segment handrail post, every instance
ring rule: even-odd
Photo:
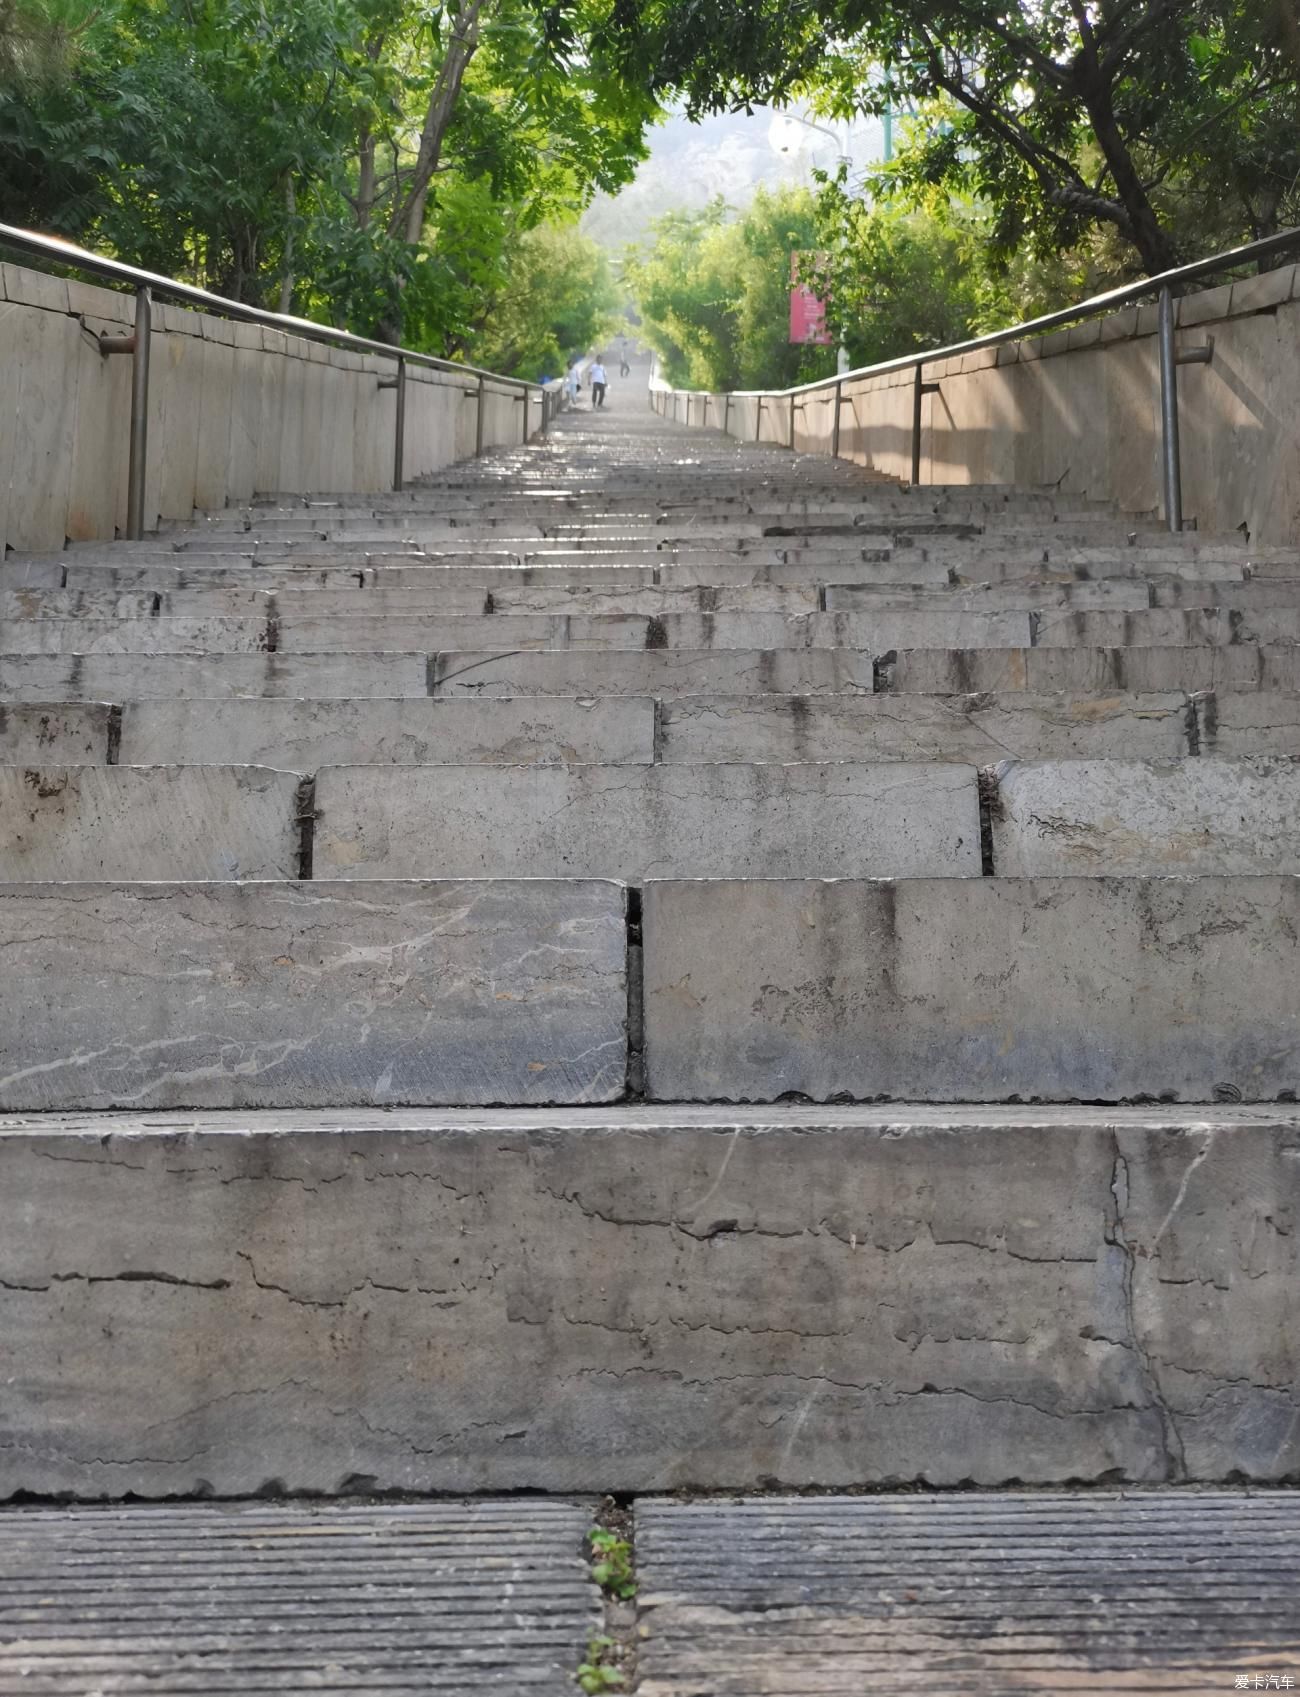
[[[1174,303],[1170,288],[1161,289],[1159,304],[1159,354],[1161,398],[1163,491],[1166,523],[1169,532],[1180,532],[1182,527],[1180,442],[1179,431],[1177,361],[1175,342]]]
[[[399,355],[397,359],[395,389],[395,425],[393,487],[394,492],[401,492],[403,488],[405,442],[405,420],[407,372],[405,359]]]
[[[724,410],[724,425],[723,423],[724,434],[730,435],[729,425],[732,400],[732,396],[730,391],[725,393]]]
[[[481,375],[478,379],[475,454],[476,458],[482,456],[484,449],[485,421],[485,407],[486,395],[484,379]]]
[[[912,430],[911,447],[911,486],[919,486],[921,473],[921,448],[923,385],[923,367],[919,361],[914,369]]]
[[[795,452],[795,437],[796,407],[795,398],[791,394],[790,401],[789,426],[789,436],[788,445],[791,452]]]
[[[835,384],[834,397],[831,457],[838,460],[840,449],[842,395],[843,387],[842,381]]]
[[[152,312],[152,293],[149,285],[142,285],[136,290],[134,346],[132,352],[132,376],[130,412],[127,520],[127,540],[136,541],[144,536]]]
[[[764,397],[760,394],[756,400],[756,420],[754,440],[757,445],[761,440],[762,414]]]

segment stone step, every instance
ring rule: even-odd
[[[581,1108],[555,1110],[49,1113],[1,1120],[0,1262],[9,1348],[25,1368],[8,1382],[0,1493],[144,1498],[354,1492],[749,1490],[894,1484],[1021,1486],[1289,1480],[1300,1466],[1300,1441],[1286,1388],[1294,1347],[1295,1236],[1266,1226],[1295,1217],[1300,1170],[1296,1108],[807,1106]],[[926,1498],[872,1499],[889,1521],[866,1545],[886,1587],[916,1551],[960,1603],[974,1572],[937,1529],[908,1520]],[[1147,1562],[1158,1540],[1222,1590],[1219,1542],[1196,1520],[1206,1496],[1126,1494]],[[1245,1527],[1283,1592],[1294,1600],[1293,1535],[1247,1505]],[[850,1578],[861,1544],[839,1529],[834,1502],[803,1499],[820,1541]],[[1130,1557],[1113,1547],[1090,1563],[1063,1516],[1053,1537],[1095,1588]],[[1020,1568],[1002,1494],[980,1506],[993,1520],[991,1570],[1005,1579]],[[267,1535],[257,1557],[262,1587],[288,1546],[306,1562],[306,1540]],[[444,995],[437,972],[421,970],[397,1009],[399,1032],[416,989]],[[798,1584],[771,1619],[778,1630],[808,1611]],[[643,1582],[646,1626],[677,1604]],[[734,1584],[747,1558],[732,1539],[718,1578]],[[1115,1497],[1071,1491],[1081,1513],[1104,1514]],[[286,1514],[271,1502],[223,1514],[223,1538],[243,1513]],[[418,1040],[402,1052],[405,1067],[438,1065]],[[358,1022],[339,1019],[337,1035],[352,1059]],[[977,1499],[948,1491],[951,1513],[975,1511]],[[305,1062],[331,1066],[323,1034]],[[166,1573],[159,1594],[176,1607],[176,1573]],[[384,936],[375,907],[361,936]],[[507,1015],[487,996],[492,1029]],[[505,1064],[482,1042],[482,1065]]]
[[[252,654],[265,652],[272,646],[266,613],[259,618],[203,617],[156,617],[91,620],[79,618],[15,619],[6,622],[2,634],[6,654],[79,655],[158,653],[203,655],[213,653]]]
[[[1033,615],[1035,645],[1082,649],[1092,647],[1120,648],[1168,645],[1183,647],[1264,643],[1279,646],[1300,642],[1300,607],[1273,607],[1257,612],[1236,608],[1155,608],[1143,611],[1064,610]],[[939,646],[935,644],[902,644],[898,646]]]
[[[215,765],[173,766],[61,765],[45,762],[37,766],[0,765],[0,881],[183,878],[208,880],[296,878],[299,872],[298,774],[253,766]]]
[[[1235,646],[1096,648],[1041,647],[1014,649],[902,649],[880,667],[880,687],[905,694],[1003,693],[1024,689],[1039,692],[1164,692],[1172,690],[1229,692],[1259,690],[1292,694],[1300,687],[1300,654],[1295,647],[1243,644]]]
[[[0,656],[0,693],[11,701],[90,700],[126,701],[149,698],[269,696],[363,698],[372,696],[425,695],[430,693],[430,658],[423,653],[390,653],[310,655],[267,653],[260,654]],[[560,688],[545,693],[588,693]]]
[[[313,867],[324,878],[501,878],[554,876],[612,878],[635,882],[651,876],[698,877],[979,877],[981,870],[979,803],[975,768],[935,763],[709,764],[666,766],[325,766],[316,774]]]
[[[822,761],[937,760],[984,766],[1003,759],[1132,758],[1170,760],[1191,754],[1200,741],[1196,706],[1180,693],[1097,696],[1044,695],[1011,692],[1005,695],[925,696],[686,696],[660,703],[657,758],[666,765],[687,761]]]
[[[775,1101],[795,1091],[818,1102],[835,1098],[931,1101],[1272,1101],[1300,1090],[1300,1042],[1295,1021],[1295,983],[1300,961],[1300,885],[1293,877],[1008,877],[891,882],[720,880],[646,883],[643,899],[646,1092],[661,1101]]]
[[[968,613],[940,610],[911,613],[814,613],[790,617],[777,613],[669,613],[659,616],[607,614],[518,614],[502,612],[483,617],[400,614],[281,614],[277,620],[280,652],[387,651],[411,645],[431,651],[516,651],[528,649],[622,649],[727,650],[857,649],[876,654],[902,647],[1004,648],[1029,647],[1032,637],[1030,614],[1010,612]],[[1207,615],[1172,613],[1161,618],[1203,620]],[[157,651],[165,651],[166,632],[160,630]],[[73,621],[43,621],[56,629]],[[74,630],[63,639],[73,652]],[[144,634],[121,639],[145,642]],[[138,621],[141,627],[165,621]]]
[[[119,760],[139,765],[200,763],[221,760],[314,773],[319,766],[393,762],[398,764],[582,762],[610,765],[653,763],[655,756],[655,702],[635,697],[606,699],[534,696],[519,700],[429,699],[304,700],[281,698],[170,699],[126,703],[122,711]]]
[[[0,703],[0,764],[65,765],[97,764],[108,761],[116,724],[114,708],[107,702],[38,702]]]
[[[1171,763],[1131,759],[1004,762],[997,766],[989,800],[994,867],[999,875],[1035,877],[1096,874],[1153,877],[1174,875],[1300,873],[1300,762],[1257,755],[1239,758],[1211,756]]]
[[[1300,756],[1300,694],[1261,690],[1257,692],[1217,692],[1206,696],[1198,704],[1198,740],[1201,752],[1228,755],[1271,754]]]
[[[564,694],[602,698],[629,695],[650,696],[664,700],[699,694],[817,695],[871,693],[875,684],[872,656],[859,651],[827,649],[772,651],[656,649],[626,652],[574,649],[525,651],[509,654],[492,651],[439,653],[430,657],[430,694],[487,697]],[[5,676],[0,660],[0,683]]]
[[[344,1107],[361,1104],[601,1102],[623,1095],[627,1062],[625,891],[611,882],[542,879],[518,882],[12,883],[0,885],[0,1107],[7,1111],[129,1107]]]

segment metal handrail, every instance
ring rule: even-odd
[[[548,425],[553,412],[544,386],[289,315],[281,314],[231,300],[196,286],[111,259],[55,237],[0,223],[0,246],[131,288],[135,295],[135,333],[124,336],[100,335],[101,354],[129,353],[132,357],[132,384],[129,444],[127,539],[139,540],[143,534],[147,443],[147,418],[153,299],[158,298],[196,307],[217,316],[271,328],[297,337],[397,362],[394,378],[380,380],[379,386],[396,390],[393,489],[402,489],[405,433],[406,371],[408,364],[475,378],[476,386],[467,392],[477,398],[476,456],[483,452],[485,401],[489,382],[519,391],[517,398],[525,402],[525,438],[530,394],[535,390],[542,398],[542,432]]]
[[[920,483],[922,396],[939,391],[939,384],[923,382],[922,367],[1058,329],[1137,303],[1154,294],[1158,296],[1161,391],[1163,486],[1166,522],[1172,532],[1182,529],[1180,452],[1177,401],[1177,368],[1179,364],[1206,363],[1213,357],[1212,338],[1207,347],[1178,352],[1175,343],[1174,290],[1177,286],[1300,246],[1300,228],[1290,228],[1273,235],[1136,281],[1056,311],[962,342],[905,355],[823,379],[778,390],[729,390],[727,407],[735,399],[790,399],[792,444],[795,397],[830,390],[834,392],[833,453],[838,458],[841,402],[845,383],[913,370],[912,483]],[[668,391],[689,394],[704,391]]]

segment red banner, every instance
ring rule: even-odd
[[[826,326],[826,302],[820,298],[806,285],[797,282],[800,254],[796,252],[791,254],[791,276],[789,341],[793,344],[830,345],[832,338]]]

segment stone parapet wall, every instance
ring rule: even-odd
[[[921,477],[926,484],[1056,485],[1063,491],[1114,501],[1127,512],[1156,512],[1161,502],[1157,308],[1134,308],[1045,335],[932,363],[923,374],[941,390],[923,398]],[[1300,267],[1291,266],[1186,296],[1178,304],[1179,348],[1193,348],[1214,337],[1210,363],[1179,370],[1184,515],[1202,531],[1229,533],[1242,529],[1258,544],[1300,542]],[[904,370],[844,382],[840,435],[840,456],[905,480],[911,475],[913,372]],[[791,445],[791,397],[785,394],[725,396],[658,391],[654,405],[678,422],[727,430],[741,440]],[[799,452],[830,453],[834,420],[834,389],[793,396],[793,445]]]
[[[395,394],[378,383],[393,374],[393,361],[155,301],[153,312],[145,528],[247,500],[256,492],[377,492],[392,488]],[[128,334],[135,327],[132,295],[9,265],[0,265],[0,550],[62,549],[66,541],[109,539],[125,529],[132,360],[100,354],[97,336]],[[415,478],[474,455],[476,434],[476,378],[408,365],[404,476]],[[520,442],[526,431],[518,386],[504,382],[488,386],[484,446]],[[527,429],[540,424],[540,397],[529,392]]]

